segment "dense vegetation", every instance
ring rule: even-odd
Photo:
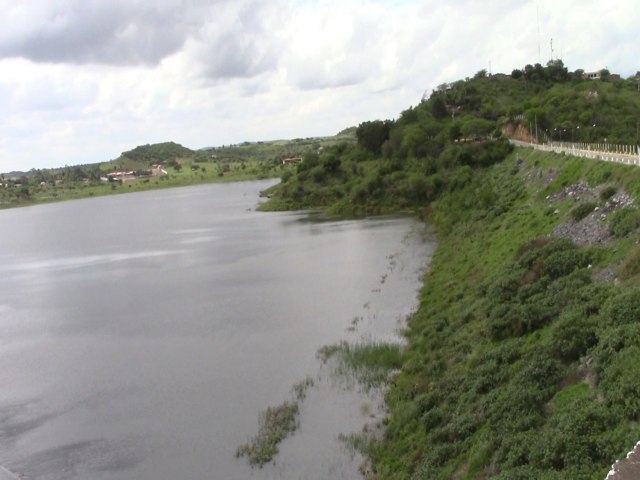
[[[608,245],[580,249],[569,240],[549,235],[562,222],[575,222],[571,213],[580,200],[565,200],[550,204],[546,196],[562,190],[566,181],[543,185],[552,173],[590,181],[591,185],[640,184],[640,172],[631,167],[606,165],[609,175],[601,175],[603,167],[594,161],[567,162],[560,156],[519,150],[497,166],[475,174],[465,185],[440,197],[432,206],[432,219],[440,233],[440,245],[432,261],[421,297],[421,307],[411,320],[407,333],[409,343],[400,372],[386,397],[391,411],[384,439],[370,443],[366,449],[373,460],[375,478],[396,479],[502,478],[507,479],[603,479],[610,464],[629,450],[640,437],[639,417],[640,339],[640,312],[638,224],[614,237]],[[620,283],[600,280],[598,272],[613,270]],[[491,200],[485,204],[475,201],[489,189]],[[618,223],[615,214],[608,219],[613,234]]]
[[[309,152],[294,171],[286,172],[265,209],[322,207],[330,213],[359,214],[412,211],[428,219],[437,229],[440,245],[430,265],[417,312],[411,317],[406,334],[409,344],[395,365],[402,365],[387,395],[389,412],[383,437],[364,437],[355,443],[371,458],[371,479],[603,479],[611,463],[632,448],[640,436],[640,212],[633,204],[615,207],[616,193],[637,201],[640,197],[640,169],[511,147],[502,134],[502,129],[519,122],[532,134],[535,126],[543,131],[570,125],[588,127],[596,114],[598,123],[589,134],[635,144],[637,126],[627,115],[640,105],[635,79],[583,81],[579,72],[569,73],[560,62],[536,66],[505,76],[488,76],[482,71],[473,78],[440,87],[418,105],[403,112],[397,120],[363,122],[356,130],[357,145],[337,145],[322,152]],[[596,246],[579,247],[569,238],[552,234],[557,226],[604,222],[610,235]],[[588,199],[562,193],[577,183],[594,191]]]
[[[521,126],[540,141],[549,140],[614,142],[636,144],[640,128],[635,114],[640,107],[639,78],[610,80],[605,74],[604,81],[583,80],[581,70],[570,74],[560,61],[552,61],[545,67],[538,65],[507,75],[488,76],[485,71],[479,72],[472,78],[440,86],[418,105],[402,112],[397,120],[380,120],[364,122],[356,128],[357,144],[338,144],[321,152],[309,150],[295,172],[286,172],[282,184],[271,192],[275,198],[264,208],[279,209],[325,207],[332,213],[358,215],[403,210],[420,211],[440,194],[461,182],[477,167],[486,167],[501,160],[511,149],[502,134],[509,127]]]

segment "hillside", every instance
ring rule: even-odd
[[[287,174],[282,184],[271,193],[275,198],[264,209],[279,209],[323,207],[334,213],[359,215],[406,209],[418,211],[457,181],[456,177],[467,168],[485,167],[502,159],[511,150],[502,132],[518,130],[524,137],[519,138],[538,142],[553,141],[639,144],[640,126],[636,115],[640,107],[639,79],[584,80],[580,69],[571,74],[559,60],[542,67],[538,64],[514,71],[511,76],[501,74],[490,76],[484,71],[478,72],[474,77],[440,86],[416,106],[403,111],[397,120],[377,120],[364,122],[356,128],[357,145],[339,144],[319,155],[312,152],[299,167],[295,175]]]
[[[0,175],[0,208],[8,208],[63,200],[132,192],[144,190],[226,181],[236,181],[278,177],[292,168],[283,164],[284,158],[299,157],[307,152],[317,152],[337,144],[355,144],[354,130],[347,130],[330,137],[318,137],[303,139],[252,142],[193,150],[173,142],[138,146],[107,162],[50,169],[33,169],[28,172],[13,172]]]
[[[402,368],[386,398],[391,412],[384,437],[366,447],[373,460],[373,478],[466,479],[603,479],[611,463],[631,449],[640,436],[637,420],[640,413],[640,337],[639,240],[640,212],[637,208],[640,169],[519,149],[497,165],[469,177],[465,185],[440,197],[431,207],[430,219],[438,229],[440,244],[426,277],[419,310],[411,319],[407,333],[408,345]]]
[[[512,76],[478,74],[473,78],[443,86],[395,120],[366,121],[356,128],[357,145],[338,145],[320,153],[308,153],[294,171],[285,172],[282,183],[270,190],[265,209],[322,208],[330,214],[357,215],[406,211],[427,219],[438,230],[439,246],[426,276],[418,311],[411,317],[406,333],[407,347],[386,398],[389,411],[381,437],[370,428],[352,442],[372,461],[366,475],[373,479],[604,479],[612,463],[633,448],[640,435],[640,236],[640,168],[513,147],[503,133],[519,131],[533,141],[562,140],[635,143],[637,132],[633,113],[640,105],[636,79],[584,81],[579,70],[570,74],[558,61],[513,72]]]

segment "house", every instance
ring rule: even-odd
[[[154,176],[160,176],[167,175],[168,173],[165,168],[164,165],[160,164],[153,164],[151,170],[151,175]]]
[[[291,158],[286,158],[282,160],[282,164],[285,165],[292,164],[296,164],[301,163],[303,159],[300,157],[289,157]]]
[[[620,74],[610,73],[606,70],[601,70],[593,72],[584,72],[582,77],[586,80],[598,80],[603,78],[603,73],[605,74],[605,78],[611,81],[620,80]]]
[[[113,181],[118,180],[124,183],[128,181],[132,181],[136,180],[135,172],[131,171],[115,171],[107,174],[108,180]]]
[[[597,80],[601,78],[601,71],[598,71],[594,72],[584,72],[583,75],[583,79],[590,80]]]

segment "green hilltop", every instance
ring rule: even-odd
[[[420,211],[470,169],[487,166],[502,160],[511,148],[504,134],[508,133],[523,140],[607,143],[612,144],[639,144],[640,118],[637,114],[640,108],[640,77],[621,79],[606,73],[598,80],[584,80],[583,71],[569,72],[560,60],[556,60],[543,67],[538,64],[513,71],[511,75],[489,75],[483,69],[472,78],[441,85],[417,105],[402,112],[397,120],[379,120],[363,122],[356,129],[357,144],[339,144],[321,153],[310,152],[296,170],[286,174],[281,185],[272,192],[274,200],[264,208],[277,209],[323,207],[334,213],[359,215],[407,209]]]
[[[390,367],[397,368],[386,397],[388,412],[381,435],[371,428],[349,439],[370,460],[364,471],[369,479],[604,479],[612,463],[633,448],[640,435],[640,183],[639,167],[513,147],[506,135],[533,142],[562,141],[638,144],[639,78],[620,79],[603,70],[600,80],[584,80],[582,71],[569,72],[559,60],[518,70],[509,75],[489,75],[483,70],[471,78],[438,87],[417,105],[402,112],[397,120],[365,121],[356,128],[357,144],[338,144],[321,152],[308,152],[301,163],[286,170],[280,184],[269,190],[264,209],[321,208],[329,214],[352,215],[410,212],[428,220],[438,234],[439,246],[428,268],[417,312],[410,317],[405,333],[408,345]]]

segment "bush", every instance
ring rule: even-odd
[[[600,192],[600,199],[604,201],[606,201],[610,199],[617,192],[617,188],[613,186],[609,186],[605,188]]]
[[[597,343],[596,328],[596,322],[591,318],[586,316],[576,309],[562,315],[557,321],[552,324],[550,333],[549,348],[554,357],[565,362],[569,362],[577,360],[587,352],[592,347]]]
[[[640,321],[640,289],[636,288],[631,290],[623,292],[617,295],[610,297],[604,305],[602,309],[602,318],[610,325],[620,325],[634,323]]]
[[[640,384],[638,380],[640,377],[640,348],[636,346],[623,349],[604,370],[601,381],[599,386],[605,397],[608,404],[612,406],[619,407],[629,420],[638,420],[640,417]]]
[[[625,279],[632,277],[640,273],[640,247],[634,246],[628,253],[619,269],[620,276]]]
[[[577,269],[586,267],[590,262],[590,257],[586,251],[575,249],[569,249],[562,251],[557,251],[552,253],[545,259],[542,274],[548,275],[553,279],[570,274],[572,272]]]
[[[518,303],[509,303],[495,306],[491,311],[489,317],[489,328],[492,340],[501,340],[522,335],[526,332],[526,316],[524,306]]]
[[[634,323],[601,330],[598,336],[598,345],[593,349],[593,354],[596,360],[594,367],[595,371],[600,374],[611,364],[613,358],[615,358],[619,352],[628,347],[640,347],[640,324]]]
[[[578,222],[590,214],[595,208],[597,204],[590,202],[586,202],[588,203],[583,203],[577,206],[571,210],[570,214],[572,218],[575,222]]]
[[[609,223],[609,230],[612,235],[619,238],[625,237],[640,227],[640,211],[635,208],[626,207],[613,213],[610,218]]]
[[[564,473],[560,472],[539,470],[529,465],[523,465],[517,467],[502,471],[499,475],[492,477],[495,480],[564,480],[567,478]]]

